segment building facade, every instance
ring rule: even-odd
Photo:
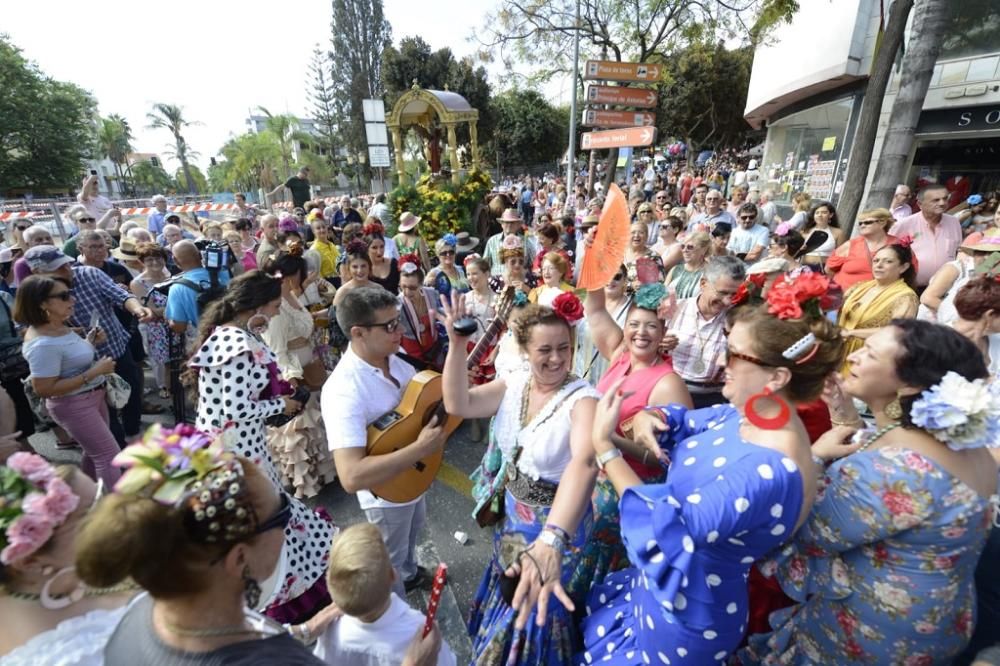
[[[791,23],[778,28],[770,41],[756,50],[745,112],[746,119],[754,126],[768,128],[761,165],[762,187],[773,189],[779,201],[788,201],[794,192],[807,191],[816,199],[837,201],[842,187],[868,75],[891,0],[800,0],[800,8]],[[923,106],[905,182],[916,190],[932,182],[945,184],[952,193],[952,204],[958,204],[970,194],[1000,191],[1000,3],[995,0],[964,0],[956,2]],[[899,84],[898,66],[889,84],[883,105],[869,177],[870,181]]]

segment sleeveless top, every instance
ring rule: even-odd
[[[626,378],[620,390],[634,393],[624,399],[619,416],[618,434],[622,434],[622,425],[648,406],[652,391],[661,378],[673,372],[672,362],[667,358],[662,358],[654,365],[630,372],[632,366],[629,351],[620,352],[597,384],[598,391],[602,394],[606,393],[614,383],[621,378]],[[644,478],[662,471],[658,464],[644,465],[627,455],[626,460],[631,467]]]
[[[672,269],[670,276],[671,280],[668,286],[668,290],[672,290],[678,300],[696,296],[700,293],[700,281],[704,269],[700,269],[696,271],[688,271],[683,264],[679,264]]]
[[[831,231],[827,231],[827,239],[825,242],[810,253],[825,258],[830,256],[837,247],[834,235]],[[817,230],[815,227],[813,231]]]

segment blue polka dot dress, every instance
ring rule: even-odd
[[[609,575],[602,584],[591,589],[587,602],[587,616],[582,625],[585,650],[577,659],[578,664],[606,663],[615,665],[678,664],[702,665],[723,663],[743,638],[748,615],[747,577],[753,562],[788,539],[793,532],[803,501],[803,482],[797,465],[778,451],[750,443],[739,436],[740,414],[730,405],[694,410],[671,404],[666,410],[670,427],[660,440],[672,459],[666,483],[637,486],[626,491],[620,502],[622,532],[632,567]]]

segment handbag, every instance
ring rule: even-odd
[[[19,381],[29,376],[30,372],[29,364],[21,352],[20,338],[16,330],[10,308],[4,299],[0,297],[0,304],[3,308],[10,328],[11,339],[19,341],[0,349],[0,382],[7,383],[15,380]]]
[[[327,378],[328,373],[322,359],[318,358],[314,358],[303,367],[303,383],[311,390],[315,391],[321,389]]]
[[[310,398],[310,391],[303,386],[294,387],[288,382],[281,378],[276,362],[272,361],[267,364],[269,383],[261,394],[261,400],[289,397],[302,404],[303,408]],[[285,425],[298,415],[298,413],[290,415],[283,412],[265,418],[264,423],[271,427],[281,427]]]
[[[105,376],[105,383],[106,399],[109,406],[114,409],[121,409],[125,407],[131,395],[131,387],[126,380],[116,373]]]

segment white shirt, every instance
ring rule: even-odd
[[[398,382],[398,386],[385,376],[381,370],[369,364],[356,355],[350,344],[335,368],[326,381],[321,394],[321,409],[326,430],[329,450],[334,451],[339,449],[365,447],[367,443],[367,427],[397,407],[409,382],[417,372],[413,367],[395,355],[389,357],[390,374]],[[360,506],[364,510],[413,504],[424,495],[406,503],[398,504],[375,497],[369,490],[359,490],[357,494]]]
[[[412,608],[393,592],[389,607],[383,615],[371,623],[365,623],[354,617],[346,615],[331,624],[318,639],[313,654],[328,664],[339,666],[400,666],[411,641],[425,621],[424,615]],[[448,644],[442,641],[437,661],[438,666],[455,666],[456,658]]]
[[[757,224],[747,230],[741,225],[736,226],[732,231],[729,241],[727,245],[727,249],[736,254],[741,254],[748,253],[758,246],[762,246],[766,250],[768,246],[770,233],[767,227]]]
[[[383,238],[385,246],[385,251],[384,256],[390,259],[395,259],[398,261],[400,258],[400,254],[396,243],[390,236],[384,236]]]
[[[644,190],[653,190],[655,185],[656,172],[652,167],[648,167],[644,173]]]

